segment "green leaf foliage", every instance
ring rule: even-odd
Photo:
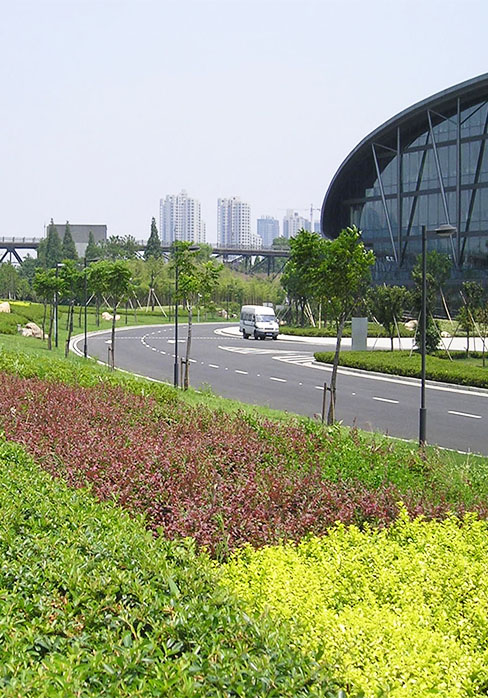
[[[175,697],[267,696],[272,697],[337,696],[326,670],[310,655],[305,657],[292,648],[286,623],[277,623],[244,612],[238,602],[218,582],[218,570],[205,555],[196,555],[191,540],[170,542],[145,530],[143,519],[131,519],[114,506],[97,504],[87,491],[69,489],[38,469],[17,445],[0,442],[0,606],[0,635],[1,639],[0,692],[3,698],[136,697],[162,696]]]
[[[414,377],[420,378],[421,373],[421,356],[417,353],[412,353],[404,351],[387,352],[383,351],[357,352],[350,351],[340,355],[340,365],[372,371],[390,374]],[[468,365],[459,365],[455,360],[451,361],[447,355],[440,352],[438,356],[426,355],[426,379],[431,380],[462,385],[468,385],[488,388],[488,373],[477,367]],[[332,363],[334,356],[332,352],[316,352],[314,356],[317,361],[328,363]]]
[[[249,547],[237,552],[224,569],[225,584],[245,601],[250,612],[269,611],[277,620],[286,619],[293,628],[293,644],[304,652],[319,651],[325,663],[334,666],[337,680],[342,682],[345,696],[419,698],[433,695],[446,698],[463,698],[486,695],[488,681],[488,524],[468,514],[462,521],[453,517],[442,522],[413,520],[403,513],[391,527],[379,531],[339,525],[322,538],[311,537],[296,545],[287,544],[255,550]]]

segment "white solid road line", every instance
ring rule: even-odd
[[[462,416],[477,419],[482,419],[482,416],[473,414],[460,412],[456,411],[448,411],[449,414],[452,414],[458,416]]]
[[[374,396],[373,399],[374,400],[395,404],[399,404],[399,402],[398,400],[390,399]]]
[[[269,376],[270,380],[281,382],[287,382],[287,380],[285,379],[274,377],[270,377]]]

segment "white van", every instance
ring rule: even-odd
[[[275,340],[278,338],[279,326],[273,308],[264,306],[258,306],[244,305],[241,309],[239,329],[245,339],[253,335],[255,339],[264,339],[268,336]]]

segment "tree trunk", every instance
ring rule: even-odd
[[[394,341],[393,341],[394,339],[393,334],[390,334],[391,348],[392,353],[394,350]]]
[[[114,370],[115,364],[114,358],[115,352],[115,330],[116,320],[117,304],[114,305],[112,312],[112,329],[111,334],[110,357],[110,366],[112,370]]]
[[[42,325],[43,341],[45,341],[45,329],[47,310],[47,305],[45,302],[44,305],[43,316]]]
[[[466,350],[467,356],[469,359],[469,352],[470,336],[469,329],[467,329],[467,341]]]
[[[327,424],[331,425],[335,422],[336,383],[339,360],[343,330],[345,325],[345,315],[342,315],[339,322],[338,327],[335,352],[334,356],[330,387],[330,393],[331,391],[329,408],[327,418]]]
[[[48,349],[52,351],[52,336],[54,320],[54,309],[52,305],[50,307],[50,322],[48,336]]]
[[[69,351],[69,345],[73,330],[74,308],[74,299],[70,304],[68,312],[68,332],[65,347],[65,358],[67,358]]]
[[[184,377],[183,389],[187,390],[189,386],[189,377],[190,355],[192,335],[192,316],[193,306],[187,303],[188,317],[188,329],[186,351]]]

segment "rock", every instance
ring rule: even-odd
[[[452,335],[449,333],[445,331],[442,331],[441,333],[441,337],[444,338],[450,338]]]
[[[21,331],[22,336],[27,337],[33,336],[32,334],[32,330],[26,327],[23,327]]]
[[[114,318],[113,317],[112,314],[109,313],[105,311],[106,312],[102,312],[101,316],[103,320],[110,321]],[[115,319],[116,321],[120,320],[120,315],[118,314],[115,315]]]
[[[418,322],[417,320],[411,320],[403,324],[407,330],[413,331],[417,328]]]
[[[43,338],[43,334],[42,330],[36,323],[32,322],[28,322],[27,324],[26,322],[25,329],[31,330],[31,336],[41,339]]]
[[[1,302],[0,305],[0,312],[6,313],[10,313],[11,311],[9,302],[5,301],[7,302]]]

